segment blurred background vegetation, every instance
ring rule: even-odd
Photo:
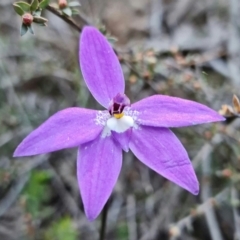
[[[137,161],[131,153],[125,154],[122,171],[110,201],[107,225],[106,240],[240,240],[240,151],[239,112],[237,112],[237,102],[232,106],[233,93],[240,97],[240,0],[81,0],[78,14],[72,18],[80,28],[87,22],[100,28],[113,43],[124,71],[128,95],[132,102],[154,94],[166,94],[194,100],[205,104],[228,117],[226,123],[209,124],[173,130],[186,148],[192,160],[201,184],[201,191],[198,196],[194,196],[158,175]],[[27,134],[54,113],[62,109],[73,106],[100,108],[89,93],[82,78],[78,62],[78,47],[79,31],[67,23],[68,15],[59,16],[45,8],[41,16],[48,19],[48,27],[33,25],[35,35],[28,33],[20,37],[21,18],[15,12],[12,5],[15,0],[0,0],[0,240],[93,240],[98,239],[101,216],[95,222],[88,222],[85,217],[76,178],[76,149],[60,151],[50,154],[18,159],[12,157],[14,149]],[[56,4],[58,0],[50,0],[50,4]]]

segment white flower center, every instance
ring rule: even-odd
[[[107,121],[106,126],[112,131],[119,132],[117,133],[122,133],[129,129],[130,128],[134,126],[134,121],[132,117],[125,115],[118,119],[114,117],[109,118]]]
[[[137,117],[140,114],[136,111],[133,111],[129,108],[125,108],[123,112],[123,113],[118,114],[110,115],[108,111],[98,111],[98,112],[95,119],[94,120],[96,124],[97,125],[101,125],[104,127],[103,131],[101,135],[104,138],[111,135],[111,131],[114,131],[118,133],[122,133],[126,131],[130,128],[132,127],[136,129],[139,127]]]

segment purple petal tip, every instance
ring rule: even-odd
[[[20,143],[16,149],[15,150],[13,154],[13,157],[22,157],[31,156],[31,154],[29,154],[25,151],[24,144]]]
[[[96,214],[98,215],[94,214],[91,214],[90,212],[90,214],[86,212],[85,213],[87,218],[89,222],[93,222],[98,216],[100,213]]]
[[[198,195],[199,194],[199,190],[194,191],[196,192],[192,192],[193,195]]]
[[[219,120],[222,121],[226,121],[226,118],[220,115]]]
[[[194,195],[198,195],[199,193],[199,184],[198,187],[196,189],[189,191]]]
[[[16,149],[13,154],[13,157],[21,157],[22,156],[19,152],[18,154],[18,149]]]
[[[90,216],[85,212],[86,217],[89,222],[93,222],[96,218],[97,217]]]

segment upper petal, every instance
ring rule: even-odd
[[[130,148],[139,160],[155,171],[163,176],[169,180],[173,182],[187,190],[193,194],[198,194],[199,190],[199,184],[192,165],[190,160],[186,151],[180,142],[177,138],[169,129],[165,128],[159,128],[142,126],[142,127],[137,129],[133,129],[132,133],[132,137],[130,143]]]
[[[180,127],[218,121],[224,121],[225,119],[215,111],[206,106],[196,102],[179,98],[161,95],[156,95],[149,97],[142,100],[133,104],[132,104],[131,108],[134,112],[135,109],[138,113],[138,120],[140,124],[144,125],[162,127]]]
[[[58,112],[52,116],[46,121],[36,129],[32,132],[22,141],[14,152],[14,156],[28,156],[50,152],[62,149],[67,148],[78,146],[83,143],[90,141],[96,138],[100,133],[104,126],[95,123],[96,116],[98,111],[80,108],[68,108]]]
[[[89,220],[93,220],[99,215],[105,204],[110,196],[114,186],[118,178],[121,169],[122,163],[122,153],[121,148],[117,146],[110,136],[105,138],[100,137],[95,140],[91,142],[85,144],[80,147],[79,152],[77,164],[77,173],[79,185],[86,215]]]
[[[124,79],[123,73],[118,59],[111,46],[106,39],[96,28],[88,26],[84,28],[80,39],[80,49],[79,53],[81,70],[86,83],[90,91],[96,100],[102,105],[107,108],[111,100],[119,93],[124,93],[125,84]]]

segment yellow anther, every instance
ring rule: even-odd
[[[118,114],[113,114],[113,116],[118,119],[119,119],[125,115],[122,113]]]

